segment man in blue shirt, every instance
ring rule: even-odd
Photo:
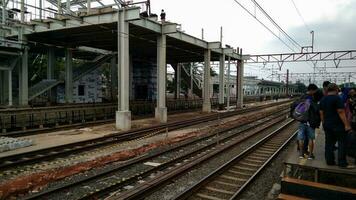
[[[336,142],[338,142],[338,166],[342,168],[348,168],[348,164],[346,160],[346,144],[347,134],[351,129],[351,128],[346,118],[344,106],[342,100],[338,95],[339,88],[335,83],[329,83],[327,91],[327,96],[323,97],[320,103],[320,115],[323,126],[325,133],[325,157],[327,165],[335,165],[334,147]]]

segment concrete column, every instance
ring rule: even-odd
[[[20,2],[21,4],[21,8],[20,19],[22,23],[25,21],[25,0],[21,0]]]
[[[208,113],[212,112],[211,111],[210,92],[211,87],[210,82],[211,78],[210,71],[211,51],[210,49],[206,49],[204,52],[204,68],[203,87],[203,106],[202,111]]]
[[[65,48],[65,102],[68,103],[73,103],[73,71],[72,60],[73,62],[72,54],[72,50],[67,48],[66,50]]]
[[[55,79],[54,76],[55,60],[55,55],[54,48],[49,48],[47,54],[47,79],[51,80],[54,79]]]
[[[237,106],[238,108],[242,108],[243,106],[243,98],[244,94],[243,89],[243,77],[244,69],[243,71],[244,65],[244,61],[242,60],[238,63],[240,63],[240,67],[239,65],[237,71],[238,71],[237,75],[238,74],[237,80],[238,78],[238,95]]]
[[[28,104],[28,50],[25,46],[21,59],[21,63],[19,66],[19,105],[22,106],[27,106]]]
[[[224,104],[224,98],[225,94],[224,96],[225,80],[224,82],[225,76],[224,70],[225,66],[225,55],[223,54],[221,55],[220,55],[219,72],[219,102],[221,109]]]
[[[116,113],[116,128],[120,129],[125,131],[131,129],[131,112],[129,108],[129,91],[130,87],[129,80],[130,72],[129,74],[130,69],[129,62],[130,57],[129,56],[129,23],[125,20],[126,14],[126,8],[122,8],[124,9],[117,11],[119,12],[118,23],[118,88],[118,110]]]
[[[227,91],[226,95],[227,99],[227,110],[229,110],[230,104],[230,63],[231,59],[232,58],[228,57],[228,63],[227,78],[227,87],[226,85]]]
[[[193,72],[193,64],[191,64],[190,67],[190,87],[188,89],[188,96],[189,98],[193,98],[193,93],[194,85],[193,80],[194,82],[193,77],[194,79]]]
[[[163,34],[157,37],[157,106],[155,110],[155,116],[156,120],[162,123],[166,123],[167,122],[167,118],[166,97],[166,35]],[[178,71],[178,66],[177,69]]]
[[[111,78],[110,76],[111,80],[111,96],[112,100],[116,99],[117,98],[118,84],[117,86],[118,80],[117,64],[116,59],[117,59],[115,56],[111,58],[110,64]]]
[[[12,90],[12,70],[9,70],[8,73],[8,105],[11,106],[13,105],[13,101]]]
[[[91,0],[87,0],[87,13],[90,13],[91,7]]]
[[[1,71],[0,69],[0,105],[3,104],[5,104],[5,83],[4,85],[5,81],[5,77],[4,72],[6,71]]]
[[[54,72],[56,59],[55,56],[55,49],[50,47],[48,50],[47,55],[47,79],[50,80],[56,79],[55,78]],[[51,102],[55,102],[56,100],[56,90],[57,89],[53,88],[52,89],[48,91],[48,101]]]
[[[133,63],[132,56],[129,56],[129,98],[130,100],[134,99],[133,83]]]
[[[70,0],[66,0],[66,9],[69,10],[70,10],[71,5],[70,4],[71,1]]]
[[[176,67],[176,90],[175,94],[177,99],[181,98],[180,97],[181,89],[181,75],[182,65],[178,63]]]
[[[57,4],[58,12],[60,14],[64,13],[62,11],[61,0],[57,0]]]

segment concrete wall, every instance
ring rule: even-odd
[[[102,89],[103,85],[103,78],[101,77],[102,73],[102,67],[100,67],[95,70],[84,76],[73,84],[73,103],[92,103],[96,102],[98,103],[102,102],[103,93]],[[60,103],[65,103],[64,94],[64,87],[60,85],[57,89],[57,102]],[[78,91],[79,93],[78,89],[80,85],[84,85],[84,96],[79,96]]]
[[[155,100],[157,96],[157,66],[153,62],[143,61],[133,61],[133,72],[132,91],[132,95],[135,100]]]

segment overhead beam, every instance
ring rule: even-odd
[[[80,46],[76,48],[80,51],[82,51],[96,53],[105,55],[114,54],[115,52],[102,49],[90,47],[84,46]]]
[[[245,62],[247,63],[273,63],[294,62],[316,61],[330,61],[351,60],[355,60],[356,58],[356,50],[347,50],[343,51],[326,51],[316,52],[296,53],[292,53],[272,54],[250,55],[244,55],[244,56],[249,59]]]

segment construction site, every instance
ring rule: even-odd
[[[355,67],[356,49],[319,50],[315,45],[314,31],[310,31],[310,45],[302,45],[278,24],[258,1],[252,0],[228,2],[248,19],[257,21],[256,26],[260,26],[284,46],[278,53],[253,53],[254,46],[243,48],[246,43],[234,45],[231,29],[219,26],[217,39],[211,41],[210,27],[194,29],[201,31],[199,36],[189,33],[194,23],[176,22],[163,7],[167,5],[174,16],[193,16],[188,10],[175,15],[173,11],[179,10],[177,1],[171,1],[172,7],[158,1],[79,0],[0,0],[0,199],[201,199],[208,200],[243,199],[356,199],[356,168],[348,169],[327,165],[324,160],[325,136],[323,124],[315,128],[316,136],[313,142],[315,159],[306,154],[302,159],[298,158],[295,141],[299,140],[300,122],[294,115],[295,109],[290,106],[302,99],[315,86],[320,93],[329,89],[325,82],[340,86],[340,93],[347,91],[345,98],[350,100],[350,125],[353,125],[352,91],[355,87],[356,73]],[[292,5],[307,26],[295,2],[291,0]],[[206,27],[210,22],[197,16]],[[233,24],[233,19],[216,20]],[[351,155],[347,159],[349,164],[354,161]],[[269,27],[264,20],[268,20],[273,28]],[[246,40],[239,35],[240,41]]]

